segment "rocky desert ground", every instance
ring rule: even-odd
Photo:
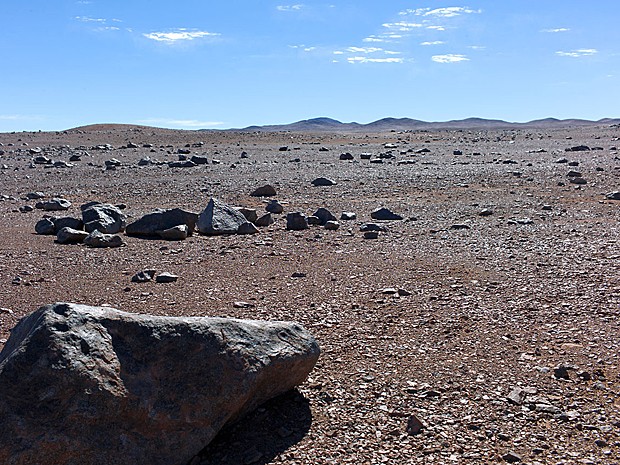
[[[45,304],[61,301],[110,306],[131,312],[165,315],[212,316],[298,321],[313,333],[323,352],[312,374],[298,390],[271,401],[222,434],[191,463],[206,464],[616,464],[620,462],[620,193],[619,125],[583,127],[329,133],[180,131],[131,126],[98,125],[58,132],[0,134],[0,337],[3,345],[16,321]],[[28,195],[35,192],[72,202],[65,215],[80,216],[80,205],[93,200],[123,206],[130,222],[157,208],[182,208],[200,213],[212,196],[233,206],[264,210],[268,199],[249,195],[265,183],[274,186],[285,212],[253,235],[204,236],[196,233],[182,242],[122,236],[125,245],[116,249],[57,244],[52,236],[35,234],[34,226],[45,214]],[[299,211],[310,215],[323,206],[338,218],[338,230],[315,226],[299,231],[286,230],[286,213]],[[130,277],[147,268],[179,276],[172,283],[133,283]],[[384,206],[404,219],[377,222],[370,213]],[[180,158],[206,157],[207,163],[186,167],[169,166]],[[369,222],[381,226],[376,239],[366,238],[360,228]],[[313,186],[310,182],[319,177],[332,179],[334,186]],[[355,219],[340,219],[343,212],[355,212]]]

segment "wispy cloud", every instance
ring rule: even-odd
[[[403,32],[407,32],[417,28],[421,28],[425,26],[421,23],[417,23],[402,21],[397,22],[387,23],[382,24],[383,27],[389,29]]]
[[[571,30],[568,28],[554,28],[550,29],[542,29],[541,32],[546,33],[557,33],[568,32]]]
[[[403,63],[405,59],[398,57],[372,58],[364,56],[354,56],[352,57],[348,57],[347,60],[348,62],[353,64],[358,63]]]
[[[74,19],[81,22],[85,22],[90,23],[88,22],[100,23],[104,23],[108,21],[104,18],[94,18],[86,16],[76,16]]]
[[[431,57],[432,61],[439,63],[455,63],[465,61],[470,61],[465,55],[457,54],[446,54],[444,55],[435,55]]]
[[[191,128],[205,128],[218,127],[223,125],[226,123],[215,121],[206,121],[186,119],[176,119],[154,118],[145,119],[136,121],[137,124],[152,125],[159,125],[168,127]]]
[[[285,12],[298,11],[303,9],[305,5],[301,4],[295,4],[293,5],[280,5],[276,6],[276,10]]]
[[[423,46],[427,46],[442,45],[446,43],[443,41],[424,41],[426,42],[422,42],[419,44]]]
[[[556,55],[566,57],[570,57],[577,58],[581,57],[592,56],[598,53],[598,50],[594,49],[576,49],[578,50],[566,51],[558,51],[557,50]]]
[[[172,44],[184,41],[190,41],[198,39],[213,38],[220,36],[222,34],[212,32],[196,30],[192,30],[184,28],[179,28],[168,32],[159,32],[143,33],[142,35],[148,39],[168,44]]]
[[[483,10],[476,10],[466,7],[446,7],[434,9],[428,8],[409,9],[399,12],[400,17],[409,15],[427,17],[436,17],[447,18],[459,16],[465,14],[472,14],[481,13]]]

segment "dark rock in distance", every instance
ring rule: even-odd
[[[309,227],[306,215],[300,212],[291,212],[293,213],[288,213],[286,219],[287,219],[286,230],[305,230]]]
[[[163,231],[179,225],[186,225],[188,229],[188,234],[191,235],[194,230],[199,214],[178,208],[172,209],[158,209],[151,213],[145,215],[136,221],[127,225],[125,229],[126,234],[132,236],[145,236],[150,237],[155,236],[159,236],[159,231]]]
[[[316,187],[322,186],[324,187],[336,185],[336,182],[330,179],[323,177],[319,177],[310,182],[312,183],[311,184]]]
[[[377,220],[388,220],[393,221],[402,220],[403,218],[402,216],[393,212],[386,207],[382,207],[375,210],[371,213],[371,218]]]
[[[267,184],[267,185],[262,186],[255,189],[250,195],[250,196],[257,197],[264,197],[275,196],[277,193],[276,189],[271,185]]]

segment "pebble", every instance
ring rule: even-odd
[[[312,183],[311,184],[316,187],[321,186],[333,186],[337,184],[336,182],[330,179],[323,177],[319,177],[310,182]]]
[[[160,274],[155,278],[155,279],[157,283],[170,283],[175,282],[178,280],[179,276],[173,274],[168,272],[164,272]]]

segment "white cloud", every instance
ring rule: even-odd
[[[453,63],[465,61],[469,61],[469,57],[468,59],[465,55],[457,54],[447,54],[443,55],[436,55],[431,57],[432,61],[439,63]]]
[[[477,14],[483,12],[480,10],[474,10],[469,8],[463,7],[448,7],[444,8],[439,8],[427,11],[421,14],[424,16],[430,16],[447,18],[452,17],[458,16],[464,14]]]
[[[349,47],[346,49],[348,52],[355,53],[372,53],[381,52],[384,50],[383,49],[375,47],[365,47],[367,48],[361,47]]]
[[[558,33],[567,32],[571,30],[568,28],[554,28],[552,29],[545,29],[541,30],[541,32],[548,33]]]
[[[443,31],[444,31],[447,29],[443,26],[436,25],[433,25],[425,27],[430,30]]]
[[[443,41],[426,41],[421,43],[420,44],[420,45],[425,46],[441,45],[446,43]]]
[[[180,28],[169,32],[161,32],[143,33],[142,35],[147,38],[156,41],[171,44],[181,41],[189,41],[202,38],[213,38],[221,35],[222,34],[204,31],[190,30],[184,28]]]
[[[74,18],[78,21],[83,22],[90,22],[105,23],[106,21],[106,19],[102,18],[95,18],[84,16],[77,16]]]
[[[348,57],[347,60],[348,62],[353,64],[358,63],[403,63],[404,59],[402,58],[395,58],[391,57],[387,58],[371,58],[360,56]]]
[[[598,50],[594,49],[576,49],[578,50],[566,51],[557,51],[556,54],[560,56],[577,58],[580,57],[588,56],[592,56],[598,53]]]
[[[467,47],[473,50],[482,50],[486,49],[486,46],[472,45]]]
[[[400,22],[386,23],[382,24],[383,27],[389,29],[406,32],[406,31],[410,31],[414,29],[423,27],[424,24],[401,21]]]
[[[160,125],[173,127],[188,128],[203,128],[216,127],[224,125],[226,123],[215,121],[206,121],[194,120],[176,119],[154,118],[150,118],[148,119],[139,120],[135,123],[139,124],[150,125]]]
[[[292,5],[280,5],[275,8],[279,11],[286,11],[284,12],[293,11],[298,11],[304,8],[304,4],[296,4]]]
[[[363,39],[362,42],[365,42],[370,43],[375,42],[379,43],[380,42],[386,42],[386,39],[381,37],[374,36],[370,36]]]

